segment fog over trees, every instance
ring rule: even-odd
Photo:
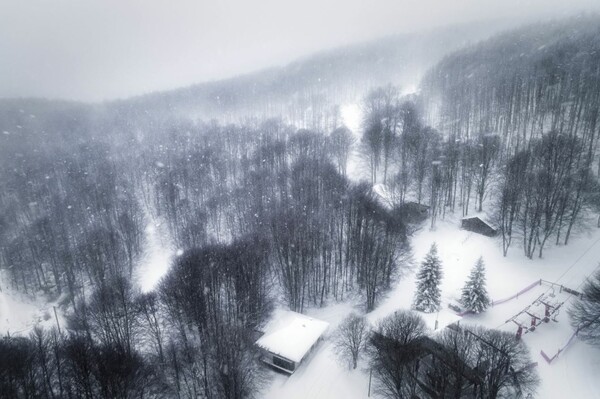
[[[600,19],[593,15],[513,30],[451,53],[427,71],[417,92],[409,94],[390,77],[402,50],[395,49],[382,65],[372,60],[390,45],[388,40],[358,52],[333,52],[281,70],[281,78],[272,71],[180,90],[100,104],[88,104],[30,99],[0,99],[0,267],[12,289],[56,304],[68,324],[0,338],[0,398],[258,398],[266,378],[255,347],[256,332],[268,321],[274,306],[300,312],[353,298],[364,313],[374,310],[404,273],[415,265],[409,242],[415,229],[433,229],[449,214],[464,216],[484,210],[498,227],[503,251],[523,251],[523,260],[544,256],[546,247],[570,244],[600,210],[598,137],[600,133]],[[377,392],[384,397],[512,397],[534,391],[538,383],[527,348],[511,334],[485,329],[445,330],[433,339],[427,338],[424,320],[412,312],[399,312],[375,324],[372,332],[364,316],[352,315],[337,330],[337,351],[355,369],[362,355],[372,368]],[[176,254],[161,281],[147,293],[140,290],[138,274],[149,247],[148,226],[152,226]],[[428,312],[439,310],[443,259],[438,258],[435,243],[420,269],[414,308]],[[592,342],[598,341],[597,275],[571,313],[574,325]],[[489,305],[482,260],[464,290],[463,304],[478,313]],[[354,99],[362,115],[357,132],[345,125],[339,107]],[[425,348],[445,357],[419,367],[415,354]],[[416,221],[410,206],[426,206],[427,222]],[[327,82],[315,84],[313,78],[333,62]],[[345,65],[356,61],[358,68],[344,75]],[[365,180],[353,175],[356,167],[364,171]],[[390,198],[383,198],[376,188],[384,186]]]

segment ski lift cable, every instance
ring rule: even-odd
[[[581,283],[577,286],[575,290],[577,291],[588,281],[589,277],[590,277],[595,274],[599,269],[600,271],[600,262],[597,267],[589,274],[587,275],[585,279],[583,279]],[[573,296],[574,295],[570,295],[566,300],[561,303],[561,305],[569,301]]]
[[[558,279],[556,279],[555,284],[559,284],[558,283],[575,265],[600,241],[599,237],[595,242],[580,255],[566,270],[560,275]]]
[[[547,295],[550,291],[554,290],[553,284],[554,285],[560,285],[559,283],[566,275],[588,252],[600,242],[600,238],[597,239],[597,240],[592,243],[590,247],[589,247],[570,265],[552,284],[543,294],[543,295]],[[578,286],[576,290],[580,288],[583,283]]]

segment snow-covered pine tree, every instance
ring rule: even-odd
[[[417,275],[417,288],[413,304],[413,309],[429,313],[439,310],[441,299],[440,289],[439,287],[442,276],[441,263],[437,253],[437,245],[434,243],[425,258]]]
[[[482,258],[480,257],[473,268],[465,285],[462,291],[461,304],[467,309],[476,313],[479,313],[485,310],[490,304],[490,300],[485,286],[486,282],[485,273],[485,266]]]

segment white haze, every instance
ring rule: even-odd
[[[536,20],[569,15],[586,10],[598,9],[598,0],[342,0],[335,1],[317,0],[288,1],[278,0],[0,0],[0,97],[44,97],[94,101],[124,97],[183,86],[198,82],[223,78],[275,65],[280,65],[315,51],[396,33],[416,31],[477,20],[500,19]]]

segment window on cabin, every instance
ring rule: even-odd
[[[290,371],[294,371],[294,363],[279,357],[275,356],[273,356],[273,364],[277,366]]]

